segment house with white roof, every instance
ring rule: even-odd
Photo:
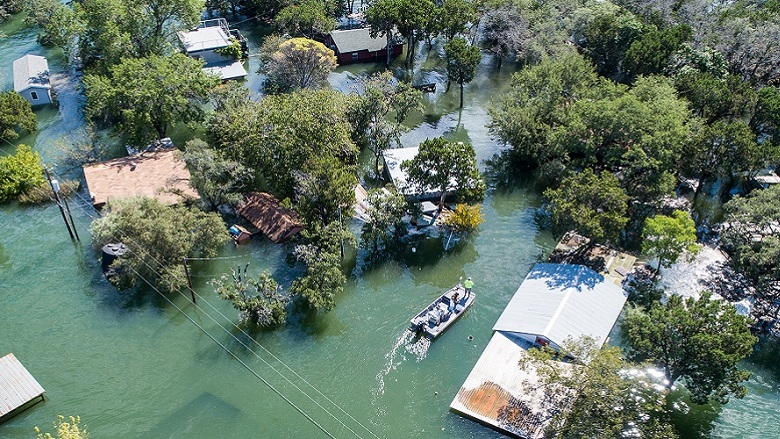
[[[511,299],[493,328],[493,336],[450,405],[453,411],[512,436],[530,439],[542,438],[550,420],[548,413],[557,408],[566,406],[570,401],[550,399],[532,366],[521,368],[518,364],[528,356],[527,349],[538,346],[549,346],[557,350],[567,339],[575,340],[585,336],[593,337],[599,346],[605,343],[622,310],[627,298],[622,288],[600,274],[583,265],[538,263],[532,269]],[[563,370],[579,366],[568,362],[555,362]]]
[[[13,68],[14,90],[30,102],[33,106],[50,104],[52,103],[51,92],[51,86],[49,78],[49,69],[47,61],[45,57],[28,54],[18,59],[13,62]]]
[[[177,34],[187,56],[204,61],[203,70],[219,76],[224,80],[244,78],[248,73],[242,63],[241,59],[236,59],[231,56],[220,53],[220,50],[237,43],[242,45],[242,50],[246,49],[246,41],[237,30],[229,28],[227,21],[223,18],[202,21],[198,27],[189,31],[181,31]]]

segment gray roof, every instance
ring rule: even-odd
[[[601,343],[605,342],[621,311],[626,299],[622,288],[606,280],[603,276],[583,265],[540,263],[534,266],[514,295],[492,329],[498,331],[530,334],[542,336],[559,345],[568,338],[576,339],[584,335],[589,335],[595,338]]]
[[[361,29],[341,30],[337,30],[330,33],[332,39],[339,53],[345,53],[358,52],[364,50],[372,52],[383,50],[387,47],[387,40],[386,36],[371,38],[369,28],[359,28]]]
[[[204,66],[203,70],[209,73],[220,76],[224,80],[246,77],[248,73],[240,60],[230,61]]]
[[[14,61],[13,64],[14,90],[17,92],[21,92],[31,87],[46,88],[51,88],[49,81],[49,70],[47,61],[45,57],[28,54]]]

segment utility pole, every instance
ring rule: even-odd
[[[182,261],[187,279],[189,288],[191,292],[192,300],[193,304],[196,304],[196,299],[195,292],[193,286],[189,269],[187,263],[187,258],[183,256]]]
[[[72,240],[75,240],[74,234],[68,221],[66,217],[65,212],[61,200],[59,196],[59,185],[57,181],[52,179],[48,170],[45,166],[44,169],[48,181],[54,194],[55,200],[57,203],[63,219],[68,230],[70,236]]]

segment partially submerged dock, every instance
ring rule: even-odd
[[[6,421],[15,415],[44,400],[44,389],[27,370],[15,356],[12,352],[0,358],[0,422]]]

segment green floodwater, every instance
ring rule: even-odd
[[[414,81],[440,83],[439,92],[426,98],[426,113],[412,121],[413,130],[402,137],[406,146],[437,135],[472,142],[492,186],[484,205],[486,221],[474,237],[445,254],[441,240],[420,241],[396,259],[365,267],[360,252],[350,251],[345,265],[350,279],[333,312],[316,315],[294,308],[286,328],[242,334],[232,325],[238,314],[212,293],[207,281],[234,266],[249,263],[252,274],[267,268],[286,287],[301,269],[289,261],[290,246],[278,246],[261,239],[239,248],[226,247],[221,255],[233,259],[193,265],[196,291],[202,296],[195,308],[186,296],[170,296],[171,305],[152,291],[118,292],[102,278],[98,257],[90,247],[86,228],[94,212],[78,198],[70,199],[83,244],[72,245],[55,205],[26,207],[11,203],[0,206],[0,355],[13,351],[47,391],[47,401],[0,425],[0,438],[34,438],[33,426],[48,427],[58,414],[80,415],[95,438],[152,438],[327,437],[323,429],[338,438],[365,437],[400,438],[494,438],[502,435],[449,412],[447,407],[491,336],[490,328],[533,263],[551,251],[555,238],[539,230],[533,218],[540,201],[537,188],[521,179],[506,177],[498,167],[486,164],[502,147],[488,136],[486,107],[507,89],[511,68],[495,74],[486,59],[475,82],[466,87],[465,108],[457,112],[457,90],[443,95],[443,78],[421,50]],[[722,438],[780,438],[779,345],[766,342],[746,366],[755,372],[747,398],[733,401],[719,411],[709,408],[695,408],[679,423],[687,425],[686,437],[694,438],[709,431]],[[0,40],[0,75],[3,90],[11,87],[11,62],[29,52],[47,55],[62,102],[59,111],[50,108],[37,110],[41,130],[22,139],[51,162],[56,161],[55,140],[82,127],[76,82],[66,69],[61,53],[37,47],[34,35],[15,21],[0,27],[6,38]],[[429,347],[404,335],[409,317],[467,274],[475,279],[476,303],[460,321]],[[365,65],[340,68],[331,78],[332,86],[348,92],[355,76],[376,67]],[[257,92],[261,78],[254,74],[257,60],[250,57],[248,87]],[[255,48],[263,31],[246,29]],[[287,398],[287,402],[264,383],[258,376]],[[8,144],[0,146],[3,152],[13,151]],[[219,344],[237,355],[232,358]]]

